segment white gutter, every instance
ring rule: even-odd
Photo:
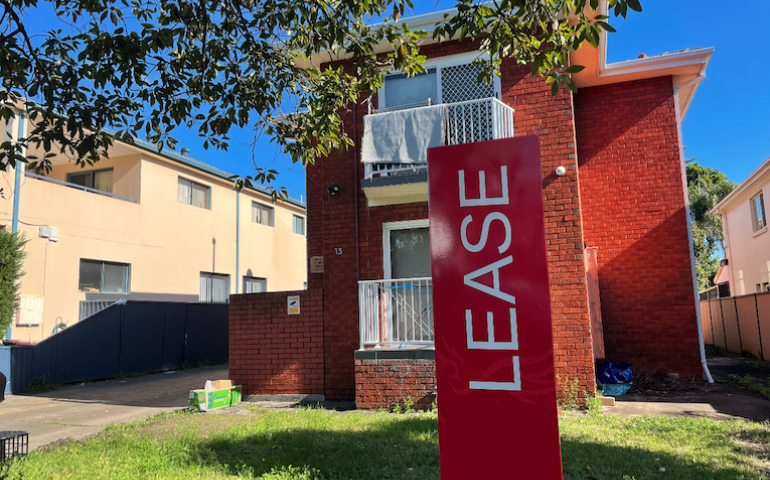
[[[703,373],[705,378],[708,383],[714,383],[714,381],[707,364],[701,314],[696,272],[692,230],[690,214],[690,208],[684,156],[684,150],[681,126],[681,114],[679,104],[679,90],[680,86],[674,86],[674,93],[679,145],[682,185],[685,202],[685,213],[687,221],[687,227],[688,243],[691,266],[691,275],[697,326],[699,348]]]

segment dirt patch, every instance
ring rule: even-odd
[[[235,426],[245,425],[254,421],[254,415],[212,415],[208,413],[186,413],[177,415],[172,418],[161,418],[137,427],[137,432],[150,436],[154,440],[171,440],[179,438],[184,433],[192,433],[204,437]]]
[[[635,375],[633,384],[629,394],[637,394],[645,397],[656,398],[691,396],[694,394],[711,392],[716,390],[720,387],[715,384],[711,384],[701,381],[696,381],[680,378],[679,375],[669,373],[665,371],[660,370],[649,372],[641,372]]]

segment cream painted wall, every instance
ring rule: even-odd
[[[98,162],[96,168],[114,167],[115,171],[115,193],[140,200],[134,203],[28,177],[23,180],[20,201],[20,229],[29,240],[20,295],[44,296],[43,324],[32,327],[13,325],[12,338],[20,340],[39,341],[49,336],[58,318],[70,325],[78,321],[80,300],[114,299],[198,301],[200,272],[213,272],[230,275],[230,293],[242,290],[242,279],[250,270],[253,276],[266,277],[269,291],[302,289],[306,278],[306,237],[292,232],[292,215],[305,216],[304,209],[280,201],[275,207],[275,227],[268,227],[251,222],[251,203],[255,200],[270,204],[269,196],[246,190],[240,194],[240,267],[236,279],[236,194],[229,181],[145,152]],[[78,287],[80,258],[130,264],[130,291],[128,295],[79,292]],[[177,180],[179,175],[211,187],[211,210],[200,208],[177,202]],[[0,202],[0,221],[10,229],[13,200],[12,187]],[[40,238],[38,224],[59,228],[59,239],[56,243]],[[50,176],[64,180],[67,172],[81,169],[68,165],[58,165]],[[13,186],[13,171],[3,173]]]
[[[752,227],[752,219],[750,199],[759,193],[763,191],[766,212],[770,212],[770,170],[752,183],[737,197],[724,207],[722,215],[726,241],[725,249],[730,268],[731,294],[736,295],[756,293],[756,284],[770,282],[768,271],[770,267],[770,233],[767,228],[755,233]]]

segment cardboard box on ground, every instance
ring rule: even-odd
[[[204,389],[190,390],[188,409],[192,411],[206,411],[238,404],[241,400],[241,385],[233,386],[232,380],[222,380],[210,381],[205,382]]]

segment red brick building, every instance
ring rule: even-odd
[[[595,391],[595,360],[584,249],[598,248],[598,282],[606,359],[627,361],[637,370],[666,369],[693,378],[702,378],[699,323],[697,315],[680,125],[713,52],[710,48],[693,50],[611,64],[605,62],[606,37],[598,50],[585,46],[572,54],[572,62],[588,67],[573,77],[580,88],[576,95],[565,89],[553,97],[543,79],[530,76],[530,69],[506,60],[493,86],[478,85],[472,59],[479,55],[477,43],[456,41],[423,45],[428,73],[418,77],[391,76],[371,104],[352,105],[342,114],[347,134],[356,140],[356,148],[321,159],[307,169],[309,290],[297,292],[231,296],[230,378],[243,385],[247,395],[302,394],[333,401],[354,401],[362,408],[389,406],[407,397],[428,406],[436,389],[432,344],[432,302],[452,299],[432,299],[428,243],[427,165],[403,161],[426,142],[463,143],[510,136],[539,135],[541,141],[544,208],[552,307],[556,373],[561,382],[577,382],[585,394]],[[301,296],[301,314],[288,316],[285,297],[294,294]],[[429,28],[444,12],[410,19],[413,27]],[[394,130],[410,140],[392,144]]]

